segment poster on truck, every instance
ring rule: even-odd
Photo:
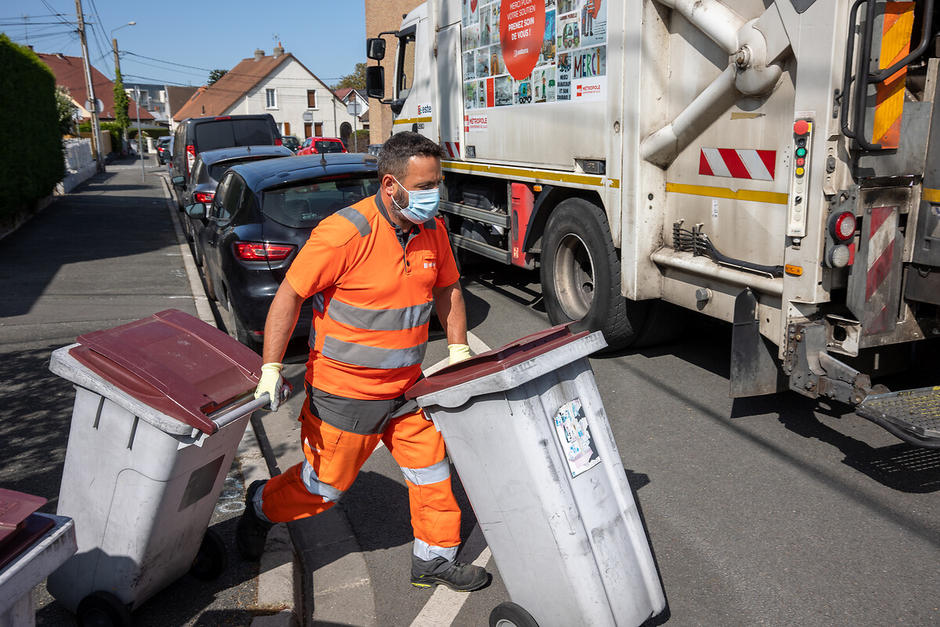
[[[513,106],[535,106],[567,101],[603,100],[606,96],[607,36],[607,0],[463,0],[461,37],[464,91],[464,106],[466,110]]]

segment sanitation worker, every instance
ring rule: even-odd
[[[271,524],[310,517],[331,508],[352,485],[360,469],[381,440],[400,466],[407,484],[414,537],[411,583],[419,588],[442,584],[458,591],[475,590],[487,584],[490,576],[482,567],[456,562],[461,514],[451,490],[450,467],[441,435],[414,404],[406,404],[403,393],[419,379],[428,336],[428,321],[434,308],[447,333],[451,364],[469,357],[465,308],[457,270],[443,222],[435,217],[438,212],[442,149],[418,133],[396,134],[384,144],[378,160],[379,192],[321,221],[294,261],[273,300],[265,323],[262,374],[255,396],[268,392],[275,411],[283,382],[281,361],[304,299],[314,297],[314,317],[305,382],[307,396],[300,417],[304,461],[268,481],[254,481],[247,490],[246,507],[237,527],[237,546],[246,559],[259,559]]]

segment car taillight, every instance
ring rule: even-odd
[[[211,203],[214,197],[214,192],[195,192],[194,195],[195,202],[200,203],[204,203],[206,204]]]
[[[274,144],[274,145],[278,146],[282,146],[283,144],[283,140],[280,138],[276,138]]]
[[[844,242],[853,238],[856,230],[856,220],[855,215],[851,212],[842,212],[833,216],[830,221],[830,231],[833,237],[838,240]]]
[[[191,170],[194,163],[196,157],[195,152],[194,145],[186,145],[187,161],[187,176]]]
[[[294,245],[275,244],[264,242],[254,242],[238,241],[233,244],[233,249],[235,254],[238,259],[246,261],[280,261],[286,259],[295,249]]]

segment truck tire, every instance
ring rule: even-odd
[[[645,322],[649,306],[648,302],[630,301],[621,295],[620,259],[614,247],[606,217],[601,208],[581,198],[570,198],[561,202],[552,212],[546,224],[541,261],[541,280],[543,296],[550,321],[555,324],[577,321],[575,328],[602,331],[610,349],[622,348],[634,342]]]

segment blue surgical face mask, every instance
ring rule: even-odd
[[[392,201],[396,206],[408,220],[416,224],[422,224],[433,218],[437,214],[440,200],[440,195],[439,188],[424,190],[408,190],[392,176],[395,181],[408,195],[409,199],[407,207],[401,207],[392,195]]]

